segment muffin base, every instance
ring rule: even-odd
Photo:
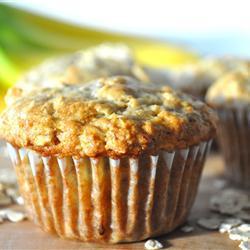
[[[235,184],[241,187],[246,188],[250,188],[250,111],[242,109],[241,110],[231,109],[221,109],[217,111],[219,116],[218,137],[219,141],[225,161],[226,167],[226,175],[229,180]]]
[[[200,178],[205,159],[211,144],[211,140],[186,149],[170,152],[162,151],[156,156],[143,154],[138,159],[130,158],[115,159],[107,158],[81,158],[67,157],[62,159],[54,157],[44,157],[30,150],[22,148],[18,149],[8,144],[11,159],[15,168],[21,193],[30,218],[45,231],[58,234],[62,238],[76,239],[88,242],[107,242],[111,243],[136,241],[167,233],[184,223],[195,199]]]

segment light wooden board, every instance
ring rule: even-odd
[[[25,221],[26,222],[14,223],[5,223],[0,225],[0,250],[16,250],[23,249],[28,250],[33,249],[56,250],[73,249],[71,250],[80,249],[144,249],[144,242],[126,244],[108,245],[85,244],[85,243],[67,240],[63,240],[43,232],[31,222]],[[165,245],[164,249],[177,250],[228,250],[239,249],[238,246],[239,242],[232,241],[228,239],[227,235],[223,235],[217,232],[203,230],[195,226],[195,231],[191,233],[183,233],[179,230],[167,235],[157,238]],[[201,182],[197,199],[189,217],[190,222],[195,225],[195,221],[199,218],[203,216],[209,215],[208,205],[210,196],[218,191],[214,185],[215,180],[220,176],[223,170],[223,166],[222,159],[216,155],[211,155],[206,164]],[[9,167],[9,163],[6,159],[0,158],[1,168]]]

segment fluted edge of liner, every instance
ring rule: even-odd
[[[54,157],[43,157],[34,152],[23,148],[19,149],[7,144],[11,160],[15,168],[19,185],[20,191],[25,201],[25,205],[30,218],[45,231],[58,234],[62,238],[76,239],[88,242],[107,242],[111,243],[136,241],[167,233],[184,223],[193,204],[196,195],[201,173],[205,159],[211,144],[211,140],[188,148],[171,152],[161,151],[157,156],[143,155],[137,159],[129,158],[116,159],[106,158],[81,158],[67,157],[62,159]]]

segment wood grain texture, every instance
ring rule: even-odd
[[[63,240],[55,236],[42,232],[39,228],[29,221],[18,223],[5,223],[0,225],[0,250],[19,250],[23,249],[27,250],[36,249],[40,250],[45,249],[47,250],[92,249],[144,249],[144,242],[126,244],[108,245],[87,244],[80,242],[67,240]],[[178,250],[216,250],[230,250],[239,249],[238,246],[239,242],[229,240],[228,236],[212,231],[206,231],[195,226],[195,231],[191,233],[183,233],[179,230],[167,235],[157,238],[164,244],[165,249]],[[208,204],[210,196],[218,191],[213,185],[214,181],[222,173],[223,165],[221,158],[215,155],[211,155],[206,164],[196,201],[189,218],[190,224],[195,224],[195,221],[202,216],[209,215]],[[0,160],[1,163],[6,165],[6,161]]]

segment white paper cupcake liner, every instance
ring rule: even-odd
[[[228,109],[220,110],[218,112],[220,120],[218,130],[218,137],[226,165],[226,174],[229,179],[236,184],[242,187],[249,188],[250,186],[250,110],[246,110],[242,109],[238,110]]]
[[[9,153],[17,174],[20,190],[30,217],[46,231],[55,233],[64,238],[77,239],[88,242],[114,242],[136,241],[163,234],[171,231],[180,225],[185,221],[194,201],[196,194],[204,161],[211,144],[211,140],[183,150],[172,152],[161,151],[158,156],[142,155],[138,159],[128,158],[119,159],[103,158],[81,158],[67,157],[62,159],[54,157],[43,157],[33,151],[22,148],[18,149],[8,144]]]

